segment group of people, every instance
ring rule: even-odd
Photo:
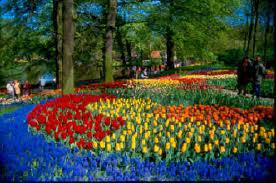
[[[16,81],[12,81],[8,82],[6,86],[8,95],[12,98],[19,98],[22,94],[23,92],[23,96],[27,96],[30,95],[31,89],[31,84],[27,81],[25,81],[24,85],[23,83],[23,87],[18,80],[14,80]]]
[[[237,84],[238,92],[239,96],[243,91],[243,95],[246,95],[247,91],[247,87],[250,82],[252,85],[252,95],[254,99],[255,95],[258,99],[260,96],[260,87],[262,80],[265,76],[266,72],[266,70],[264,66],[261,62],[261,57],[259,56],[257,56],[253,62],[253,64],[250,60],[249,57],[244,57],[241,64],[239,66],[237,72],[238,77],[237,78]]]
[[[141,79],[145,79],[149,78],[149,75],[157,74],[159,72],[164,70],[164,66],[162,65],[158,66],[153,66],[148,69],[147,67],[141,67],[133,66],[132,69],[131,74],[130,74],[132,78]]]

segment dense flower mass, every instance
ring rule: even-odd
[[[54,137],[56,141],[61,140],[70,145],[75,144],[80,148],[93,149],[93,139],[101,140],[107,135],[112,134],[112,131],[120,128],[124,124],[124,120],[120,117],[112,118],[105,116],[100,113],[98,115],[92,116],[90,112],[87,112],[86,107],[91,102],[103,101],[114,98],[113,96],[101,95],[102,96],[84,95],[69,95],[56,99],[52,101],[48,101],[44,104],[37,105],[32,112],[28,114],[27,120],[29,125],[34,128],[38,131],[42,131],[49,135]]]
[[[121,115],[126,121],[126,126],[116,133],[107,136],[100,142],[102,150],[119,152],[124,151],[135,153],[146,157],[155,157],[158,159],[166,158],[166,160],[176,159],[181,160],[188,158],[208,157],[221,156],[244,152],[254,149],[264,152],[272,153],[275,148],[275,144],[274,139],[275,133],[274,129],[268,130],[258,125],[258,121],[266,117],[271,118],[272,108],[259,106],[249,110],[244,110],[223,106],[212,106],[196,105],[187,107],[181,106],[163,106],[153,102],[149,99],[116,99],[112,100],[107,100],[106,103],[92,103],[87,106],[92,111],[96,111],[115,118]]]
[[[109,83],[84,85],[76,89],[76,95],[58,96],[60,90],[54,90],[49,93],[45,92],[42,96],[30,96],[29,103],[35,103],[39,105],[21,104],[16,111],[0,116],[1,125],[0,134],[0,147],[1,180],[6,181],[125,181],[134,180],[156,181],[179,180],[187,181],[210,180],[222,181],[261,180],[274,180],[276,174],[274,165],[275,145],[275,126],[272,122],[272,102],[267,99],[254,100],[240,96],[231,96],[217,89],[230,85],[232,90],[236,85],[236,72],[232,70],[221,70],[217,68],[206,68],[192,71],[187,71],[153,79],[128,80]],[[271,90],[272,79],[265,79],[261,87]],[[270,70],[267,75],[273,74]]]
[[[241,153],[234,156],[226,157],[209,161],[202,160],[191,163],[190,161],[168,163],[164,161],[154,162],[147,160],[145,161],[138,158],[134,158],[122,153],[111,153],[108,155],[102,153],[96,157],[91,150],[89,152],[78,150],[77,148],[71,149],[67,148],[61,143],[49,142],[40,134],[34,135],[28,132],[24,120],[29,112],[35,106],[31,105],[27,105],[14,112],[0,116],[0,120],[2,124],[0,131],[0,142],[2,147],[0,153],[1,173],[1,181],[4,182],[13,180],[14,181],[136,181],[142,180],[149,181],[170,181],[174,180],[191,181],[206,180],[227,181],[231,180],[235,181],[248,180],[266,180],[271,181],[275,180],[276,173],[274,168],[275,162],[272,158],[262,156],[261,154],[256,155],[253,151],[246,153]]]
[[[83,85],[77,88],[75,88],[76,93],[77,92],[80,92],[81,90],[90,89],[90,90],[94,89],[98,89],[113,88],[125,88],[127,83],[125,82],[127,81],[115,81],[117,82],[105,83],[99,83],[101,84],[97,83],[93,84]]]

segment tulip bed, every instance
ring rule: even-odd
[[[73,181],[152,180],[166,181],[171,180],[195,181],[200,180],[238,181],[245,180],[274,180],[276,175],[274,154],[275,150],[275,126],[272,122],[272,102],[264,100],[254,100],[238,96],[231,96],[214,89],[207,83],[213,80],[222,80],[219,78],[193,77],[202,75],[199,71],[188,77],[179,77],[179,75],[172,75],[155,79],[121,81],[107,84],[94,84],[78,87],[75,95],[38,97],[23,105],[15,111],[1,115],[0,151],[1,181]],[[231,75],[230,71],[216,69],[210,76]]]

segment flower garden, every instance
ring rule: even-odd
[[[275,179],[275,126],[272,120],[272,107],[273,101],[268,99],[255,100],[241,96],[224,93],[222,89],[235,89],[236,74],[233,70],[201,69],[150,79],[117,81],[113,83],[85,85],[75,89],[76,94],[61,96],[58,92],[54,95],[35,99],[27,101],[15,111],[6,113],[0,116],[1,126],[0,140],[1,148],[1,181],[113,181],[138,180],[153,181],[184,180],[188,181],[205,180],[221,181],[262,180],[271,181]],[[273,73],[270,72],[262,85],[262,97],[271,97],[273,85]]]

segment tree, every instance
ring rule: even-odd
[[[250,16],[251,14],[250,19],[250,23],[248,33],[248,37],[247,41],[248,40],[247,44],[246,55],[249,55],[250,44],[252,39],[252,34],[254,23],[254,4],[255,0],[250,0],[251,11]]]
[[[271,19],[270,21],[271,17],[271,7],[270,9],[271,0],[268,0],[267,6],[266,9],[266,23],[265,27],[264,40],[264,53],[263,51],[264,56],[263,56],[264,58],[264,60],[265,66],[268,60],[267,55],[268,39],[268,34],[269,34]]]
[[[259,15],[259,7],[260,1],[258,0],[254,0],[254,11],[255,21],[254,26],[253,41],[253,57],[255,57],[256,41],[256,36],[258,27]]]
[[[273,59],[274,73],[276,73],[276,2],[274,1],[272,1],[273,13],[273,25],[274,29],[273,38],[274,42],[273,51]],[[273,114],[274,118],[274,123],[276,120],[276,74],[274,74],[274,111],[273,109],[274,116]]]
[[[54,33],[55,51],[56,72],[56,78],[57,88],[62,88],[62,56],[63,58],[62,51],[62,36],[63,32],[62,25],[63,27],[62,16],[62,1],[60,0],[53,0],[53,19]]]
[[[106,29],[105,42],[105,51],[104,62],[105,82],[109,82],[113,81],[112,57],[113,39],[113,33],[115,28],[117,9],[117,0],[108,0],[108,5]]]
[[[67,94],[74,93],[74,65],[73,61],[74,43],[74,22],[73,17],[74,5],[74,1],[72,0],[67,0],[63,1],[63,45],[62,43],[63,49],[62,70],[62,90],[63,94]]]

